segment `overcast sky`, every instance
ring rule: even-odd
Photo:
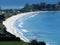
[[[42,2],[51,3],[57,3],[59,1],[60,1],[60,0],[4,0],[0,0],[0,6],[4,8],[22,8],[26,3],[33,4]]]

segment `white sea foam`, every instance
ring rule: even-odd
[[[46,45],[51,45],[47,43]]]
[[[15,15],[9,18],[4,21],[3,22],[3,23],[7,29],[5,30],[8,32],[9,32],[17,37],[18,37],[22,40],[26,42],[30,42],[23,34],[19,29],[14,26],[13,26],[15,21],[24,16],[32,14],[37,14],[42,12],[44,11],[39,11],[35,12],[23,13]],[[23,27],[22,24],[23,26],[23,22],[21,22],[19,26],[22,27]],[[25,29],[22,29],[23,32],[29,32]],[[32,17],[34,17],[33,15]]]
[[[20,22],[18,26],[21,28],[23,27],[23,22]]]
[[[50,42],[49,42],[47,43],[45,44],[47,45],[54,45]]]
[[[20,29],[24,32],[28,32],[28,30],[24,29]]]

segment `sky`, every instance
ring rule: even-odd
[[[40,3],[40,2],[53,3],[57,3],[59,1],[60,1],[60,0],[4,0],[0,0],[0,6],[3,8],[20,8],[25,7],[23,6],[27,3],[32,4]]]

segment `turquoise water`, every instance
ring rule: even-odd
[[[30,40],[35,39],[39,41],[44,41],[51,44],[52,45],[60,45],[60,12],[48,12],[44,13],[32,14],[22,17],[17,20],[16,19],[15,25],[24,35],[26,38]],[[28,30],[26,31],[21,31],[23,30]],[[33,15],[33,16],[32,17],[32,15]],[[35,16],[34,17],[34,15],[35,15]]]

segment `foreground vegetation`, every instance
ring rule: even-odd
[[[22,42],[23,41],[19,42],[15,41],[16,42],[10,41],[12,42],[0,42],[0,45],[28,45],[28,43]]]
[[[29,43],[28,43],[21,41],[20,42],[16,41],[12,42],[14,41],[4,42],[0,42],[0,45],[46,45],[45,42],[38,42],[35,40],[33,40]]]

